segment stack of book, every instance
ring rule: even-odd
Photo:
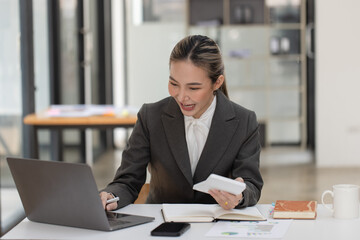
[[[317,201],[297,201],[281,200],[277,200],[274,209],[273,214],[273,218],[276,219],[315,219],[316,217]]]

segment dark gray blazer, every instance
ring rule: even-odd
[[[232,178],[241,177],[245,180],[247,187],[244,193],[244,199],[238,207],[243,207],[256,204],[260,197],[263,181],[259,171],[259,159],[261,147],[259,141],[258,125],[255,113],[231,102],[220,91],[217,95],[217,102],[208,137],[193,177],[192,176],[185,135],[184,117],[176,101],[171,96],[156,103],[143,105],[138,114],[138,119],[130,138],[127,149],[123,153],[122,162],[113,181],[103,190],[121,197],[117,206],[122,207],[134,202],[146,179],[146,167],[148,166],[151,173],[150,190],[146,203],[217,203],[210,195],[192,190],[193,185],[204,180],[212,173]]]

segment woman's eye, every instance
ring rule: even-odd
[[[177,84],[172,82],[169,83],[173,86],[177,86]]]

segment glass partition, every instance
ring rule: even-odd
[[[6,161],[6,157],[13,156],[23,156],[22,147],[22,93],[20,57],[20,30],[19,1],[3,0],[0,3],[0,44],[0,86],[0,149],[1,183],[1,234],[3,234],[12,228],[19,221],[24,218],[24,213],[21,201],[17,191]],[[36,93],[36,109],[43,109],[47,107],[49,103],[49,72],[48,61],[47,14],[47,0],[33,0],[34,54],[34,68]],[[40,133],[39,138],[41,142],[49,142],[49,137],[44,133]]]
[[[0,86],[0,153],[1,181],[1,235],[10,229],[23,215],[22,206],[18,195],[6,161],[6,157],[11,156],[22,156],[22,101],[21,97],[22,93],[21,77],[20,54],[20,34],[19,1],[3,0],[0,3]]]

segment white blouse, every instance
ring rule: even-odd
[[[213,116],[215,111],[216,105],[216,95],[211,104],[205,112],[201,115],[199,119],[196,119],[191,116],[184,116],[185,126],[185,132],[190,161],[191,167],[192,175],[194,175],[195,170],[202,152],[209,132]]]

